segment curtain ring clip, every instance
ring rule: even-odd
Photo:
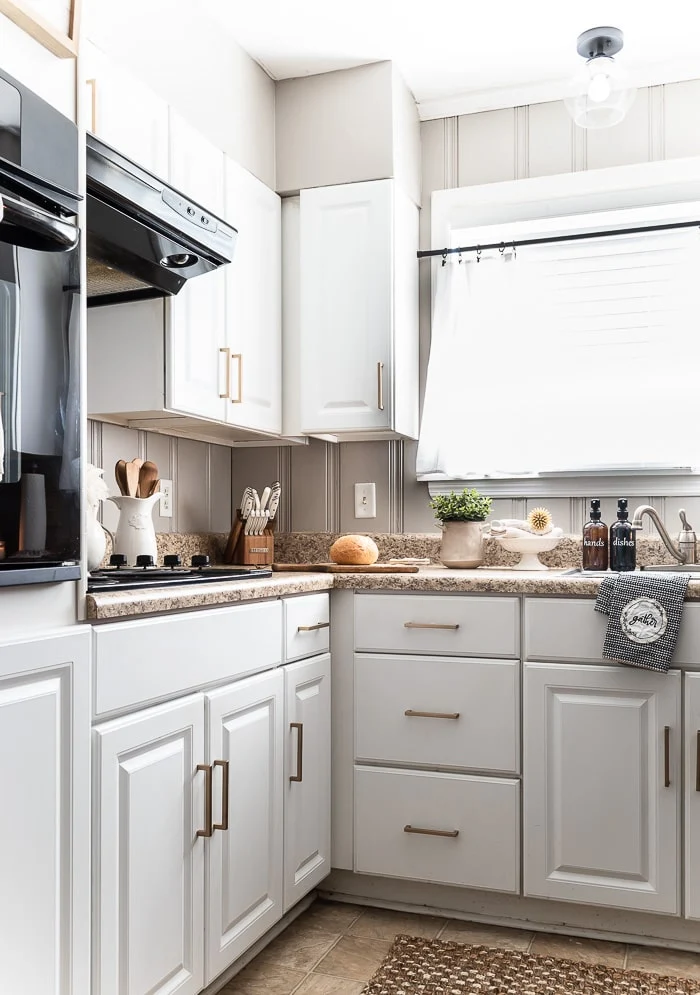
[[[442,254],[442,262],[441,264],[443,268],[446,265],[447,257],[447,252],[445,249]]]
[[[481,258],[481,248],[477,246],[476,253],[477,263],[479,263]]]
[[[462,252],[460,251],[458,255],[458,263],[461,264],[462,262]]]
[[[513,255],[513,259],[517,257],[517,253],[516,244],[513,240],[512,247]]]
[[[501,245],[499,248],[499,252],[502,257],[504,256],[505,252],[505,243],[501,243]]]

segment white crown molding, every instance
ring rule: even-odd
[[[700,495],[700,474],[658,475],[641,475],[563,477],[555,479],[549,478],[466,480],[437,480],[427,481],[430,495],[448,494],[453,491],[459,492],[465,488],[474,488],[495,498],[533,498],[542,499],[565,498],[587,498],[594,494],[598,497],[619,497],[622,492],[629,497],[647,497],[657,494],[682,498]]]

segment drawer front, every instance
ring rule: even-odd
[[[515,780],[355,767],[355,871],[392,877],[515,893],[519,891],[519,782]]]
[[[419,596],[388,594],[384,595],[357,595],[355,599],[355,643],[357,651],[378,652],[403,652],[423,654],[465,655],[514,657],[519,655],[519,604],[516,598]]]
[[[355,658],[355,729],[356,759],[518,773],[519,715],[519,667],[517,661],[460,659],[404,656],[366,656],[357,654]]]
[[[329,594],[319,593],[284,600],[285,654],[285,660],[289,662],[313,655],[328,652],[330,623]]]
[[[142,620],[107,624],[94,627],[94,714],[98,716],[172,696],[183,692],[270,668],[281,663],[282,637],[282,603],[274,601]]]
[[[606,616],[594,610],[595,601],[591,599],[573,600],[574,599],[525,599],[525,624],[524,628],[525,658],[545,661],[556,660],[588,661],[596,663],[607,662],[601,658],[608,620]],[[686,603],[673,659],[673,665],[700,666],[700,605]]]

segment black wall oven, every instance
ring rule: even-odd
[[[74,124],[11,77],[0,73],[0,586],[77,579],[80,575],[80,277],[78,212],[78,133]]]

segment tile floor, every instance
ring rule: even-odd
[[[222,990],[225,995],[359,995],[364,985],[377,970],[398,933],[476,944],[483,944],[638,970],[700,979],[700,955],[678,951],[525,931],[318,900],[277,938]]]

